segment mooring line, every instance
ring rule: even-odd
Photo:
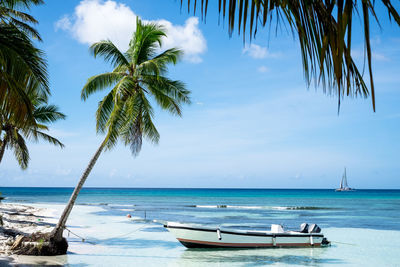
[[[68,237],[70,233],[71,234],[81,239],[82,242],[85,242],[94,245],[96,245],[96,243],[92,241],[88,241],[87,238],[81,236],[73,232],[69,229],[67,227],[63,228],[68,231]],[[130,231],[127,233],[108,238],[106,239],[111,239],[123,237],[127,236],[144,228],[147,225],[144,225],[132,231]]]
[[[78,235],[79,234],[76,234],[66,227],[63,228],[68,231],[68,238],[70,234],[71,234],[81,239],[82,242],[86,242],[90,244],[95,245],[96,243],[89,241],[87,241],[87,239],[83,237]]]
[[[357,244],[346,243],[342,242],[334,241],[328,241],[332,243],[342,244],[346,245],[357,246]]]

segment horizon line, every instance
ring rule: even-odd
[[[337,188],[277,188],[273,187],[269,188],[237,187],[120,187],[89,186],[81,188],[83,189],[139,189],[221,189],[230,190],[234,189],[235,190],[334,190]],[[0,188],[72,188],[76,188],[73,186],[0,186]],[[353,188],[357,191],[358,190],[400,190],[400,188]]]

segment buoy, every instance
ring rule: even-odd
[[[131,215],[129,214],[126,215],[127,218],[131,218]]]

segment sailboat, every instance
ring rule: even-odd
[[[335,191],[355,191],[355,189],[349,187],[347,182],[346,167],[344,170],[344,173],[341,180],[340,184],[340,188],[336,189]]]

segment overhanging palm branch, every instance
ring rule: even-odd
[[[289,0],[285,1],[279,0],[218,0],[218,8],[224,19],[227,14],[229,31],[230,36],[237,26],[238,34],[243,34],[244,39],[247,30],[250,41],[256,34],[259,26],[271,25],[275,20],[277,30],[283,22],[292,32],[297,35],[301,50],[304,74],[308,85],[313,81],[317,85],[321,85],[327,93],[337,94],[340,108],[340,99],[345,96],[358,96],[367,97],[371,94],[373,110],[375,111],[375,93],[372,69],[372,58],[370,38],[370,17],[379,23],[379,19],[376,14],[374,8],[377,1],[365,0],[341,0],[337,1],[323,0]],[[369,89],[362,74],[354,62],[351,53],[353,15],[362,14],[364,39],[367,63],[369,71]],[[199,5],[202,15],[206,16],[208,8],[208,0],[187,0],[188,11],[195,10]],[[400,17],[396,8],[392,5],[390,0],[382,0],[381,2],[388,12],[388,16],[400,26]],[[181,0],[181,7],[185,1]]]
[[[0,109],[0,163],[3,157],[5,149],[12,149],[15,157],[22,169],[26,169],[29,161],[29,153],[25,139],[26,139],[36,142],[43,140],[49,143],[63,148],[64,146],[59,140],[51,136],[47,133],[49,124],[61,119],[65,119],[65,115],[59,111],[57,106],[48,104],[48,94],[41,89],[38,82],[28,76],[19,75],[13,75],[19,78],[18,82],[24,85],[25,89],[24,92],[27,97],[32,108],[32,120],[28,120],[21,123],[15,112],[11,113],[4,109]],[[4,132],[3,136],[1,136],[1,132]],[[6,103],[10,101],[5,101],[2,103]]]
[[[21,11],[21,9],[25,9],[29,10],[32,5],[39,5],[45,2],[41,0],[0,0],[0,23],[11,25],[17,28],[22,32],[23,32],[29,36],[41,41],[41,38],[39,34],[36,29],[28,24],[37,24],[37,20],[30,15],[26,13]]]
[[[26,169],[28,167],[28,163],[30,158],[29,155],[29,151],[27,147],[24,139],[19,132],[15,129],[12,132],[12,138],[11,136],[9,140],[10,140],[9,146],[12,150],[13,148],[14,155],[19,164],[22,169]]]
[[[33,5],[43,4],[43,0],[0,0],[0,66],[1,70],[0,75],[0,107],[3,111],[13,115],[15,121],[22,125],[24,123],[29,124],[34,122],[32,111],[32,103],[29,102],[24,86],[31,81],[38,83],[38,89],[42,90],[44,94],[50,94],[47,75],[47,67],[43,52],[35,47],[29,37],[41,40],[40,37],[34,28],[28,24],[37,24],[37,21],[30,15],[21,11],[23,9],[28,9]],[[21,77],[29,77],[29,81],[22,80]]]

